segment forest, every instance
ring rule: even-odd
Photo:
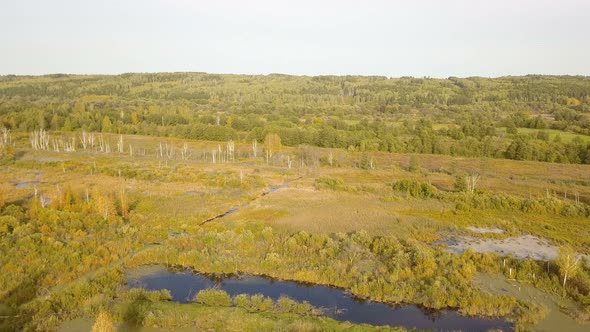
[[[299,287],[326,286],[364,304],[383,304],[395,309],[417,306],[439,330],[450,330],[439,324],[446,313],[480,322],[500,321],[505,331],[589,330],[590,326],[590,131],[590,78],[579,76],[472,77],[440,79],[403,77],[353,76],[225,75],[201,73],[128,74],[114,76],[92,75],[0,76],[0,331],[127,331],[207,330],[352,331],[415,331],[415,325],[354,323],[327,314],[328,309],[282,295],[274,297],[259,292],[232,294],[216,287],[193,291],[182,304],[173,300],[173,290],[130,287],[134,277],[152,276],[154,266],[175,275],[202,274],[217,282],[229,276],[238,278],[259,277],[278,282],[296,282]]]
[[[293,76],[277,74],[262,76],[195,73],[163,73],[159,74],[124,74],[116,76],[74,76],[70,75],[24,76],[0,76],[0,112],[3,126],[13,131],[29,132],[38,129],[67,132],[79,131],[159,136],[218,141],[262,141],[268,133],[278,134],[284,146],[306,145],[362,151],[380,151],[513,159],[586,164],[590,163],[590,78],[581,76],[537,76],[486,78],[479,77],[438,79],[405,77],[399,78],[351,76]]]

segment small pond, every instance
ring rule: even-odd
[[[500,319],[490,319],[478,317],[467,317],[451,310],[430,311],[415,305],[406,305],[394,306],[382,303],[364,301],[351,296],[341,289],[326,286],[305,284],[289,281],[280,281],[269,278],[257,276],[214,276],[202,274],[196,274],[189,271],[171,271],[161,267],[144,267],[131,272],[128,279],[128,284],[130,288],[142,287],[149,291],[167,289],[171,292],[173,302],[188,303],[200,290],[214,287],[224,290],[232,296],[239,294],[262,294],[275,300],[284,295],[300,302],[306,301],[316,307],[321,307],[327,309],[325,315],[337,320],[376,325],[402,326],[409,329],[413,328],[443,331],[461,330],[466,331],[487,331],[491,329],[497,329],[505,331],[513,331],[512,324]]]
[[[28,188],[32,185],[36,185],[40,183],[40,181],[22,181],[24,182],[19,182],[15,184],[15,188],[18,189],[24,188]]]

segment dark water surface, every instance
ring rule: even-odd
[[[256,276],[226,276],[220,277],[193,273],[189,271],[175,272],[161,268],[145,273],[141,273],[137,276],[129,278],[129,288],[142,287],[148,290],[158,290],[167,289],[171,292],[173,302],[189,303],[199,290],[215,287],[224,290],[232,296],[239,294],[262,294],[275,300],[284,295],[300,302],[306,301],[316,307],[326,308],[326,316],[342,321],[379,325],[402,326],[409,329],[413,328],[444,331],[460,330],[465,331],[487,331],[491,329],[499,329],[505,331],[513,331],[513,325],[501,319],[492,319],[463,316],[452,310],[429,311],[415,305],[406,305],[394,306],[382,303],[363,301],[352,297],[343,290],[326,286],[305,284],[289,281],[280,281],[269,278]]]

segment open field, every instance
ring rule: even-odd
[[[590,136],[586,135],[579,134],[552,129],[542,129],[522,128],[518,128],[518,133],[528,135],[532,135],[536,136],[539,131],[545,132],[549,135],[548,138],[550,140],[555,140],[558,135],[563,142],[572,142],[574,139],[578,139],[586,143],[590,142]],[[507,128],[503,127],[498,128],[498,133],[502,134],[506,134],[506,129]]]

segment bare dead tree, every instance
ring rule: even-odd
[[[233,141],[234,140],[229,140],[226,145],[226,149],[227,159],[229,161],[234,161],[235,159],[235,145]]]
[[[172,146],[167,143],[165,145],[165,154],[168,159],[172,159],[174,155],[174,150],[173,146]]]
[[[66,152],[74,152],[76,151],[75,146],[76,148],[75,137],[72,137],[70,141],[62,141],[63,145],[63,151]]]
[[[166,159],[171,159],[173,158],[175,154],[174,147],[167,143],[163,144],[160,141],[158,149],[156,151],[156,155],[160,157],[161,159],[168,158]]]
[[[99,151],[101,152],[105,152],[105,143],[104,138],[102,134],[100,134],[100,136],[98,138],[98,143]]]
[[[11,139],[10,130],[3,126],[2,126],[1,130],[2,134],[2,143],[5,145],[7,145],[11,143]]]
[[[44,208],[49,204],[50,200],[44,195],[40,195],[39,197],[39,201],[41,205],[42,208]]]
[[[32,148],[36,150],[49,150],[50,138],[46,131],[43,129],[39,129],[41,130],[36,130],[31,133],[30,134],[30,140]]]
[[[58,139],[53,138],[55,139],[52,140],[52,144],[54,152],[55,152],[59,153],[60,151],[60,145]]]
[[[257,142],[254,138],[252,145],[253,154],[254,158],[257,158]]]
[[[95,146],[95,135],[94,133],[90,133],[88,136],[88,143],[93,150]]]
[[[124,154],[124,149],[123,136],[121,135],[120,134],[119,139],[117,143],[117,146],[118,152],[122,154],[123,152]]]
[[[480,174],[478,173],[473,173],[466,175],[466,179],[468,190],[469,192],[474,193],[476,186],[480,178]]]
[[[181,151],[181,159],[183,160],[187,160],[189,157],[190,152],[189,154],[188,144],[185,142]]]
[[[88,143],[88,136],[86,132],[87,131],[82,131],[82,133],[80,137],[80,139],[82,146],[83,150],[86,150],[89,144]]]

